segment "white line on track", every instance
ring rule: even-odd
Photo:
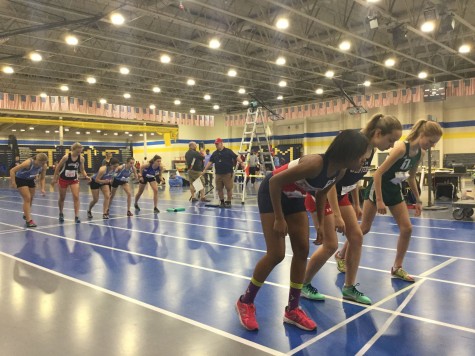
[[[213,327],[183,316],[149,304],[121,294],[72,277],[59,272],[48,269],[0,251],[0,255],[4,256],[36,268],[43,271],[65,279],[90,288],[134,304],[148,309],[161,314],[192,325],[213,333],[227,338],[245,345],[272,355],[282,355],[284,354],[275,350],[249,340],[224,331]]]

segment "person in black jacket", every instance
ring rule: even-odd
[[[197,151],[197,146],[196,142],[189,142],[189,149],[185,155],[186,164],[188,169],[188,175],[190,183],[191,198],[189,199],[193,202],[197,202],[198,200],[195,196],[196,191],[195,190],[193,183],[195,180],[200,179],[204,187],[204,178],[201,173],[203,169],[204,163],[204,156]],[[210,202],[205,197],[204,188],[199,191],[200,200],[204,202]]]

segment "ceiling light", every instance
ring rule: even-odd
[[[376,3],[380,1],[381,0],[367,0],[368,3]]]
[[[53,132],[58,133],[59,133],[59,130],[56,130]]]
[[[21,132],[25,132],[25,129],[20,129]]]
[[[47,96],[47,94],[43,92],[42,93],[41,92],[39,96],[42,98],[46,98]]]
[[[152,132],[150,135],[153,136],[156,134]]]
[[[277,96],[277,100],[283,100],[283,96],[282,95],[278,95],[280,96]]]
[[[204,96],[204,100],[210,100],[211,98],[211,96],[209,94],[205,94]]]
[[[171,59],[169,55],[164,54],[162,55],[161,55],[160,59],[161,63],[167,64],[165,63],[170,63]]]
[[[387,58],[389,59],[386,59],[384,63],[386,65],[384,66],[390,67],[394,66],[396,62],[395,59],[391,58]]]
[[[289,20],[286,18],[279,18],[276,22],[276,27],[279,29],[287,29],[289,26]]]
[[[468,44],[462,44],[459,48],[459,50],[458,48],[459,53],[466,54],[470,52],[471,50],[471,46]]]
[[[325,72],[325,77],[330,78],[332,78],[334,75],[334,71],[330,70],[329,70]]]
[[[123,96],[125,99],[130,99],[131,98],[131,94],[129,93],[124,93]]]
[[[238,91],[239,94],[245,94],[246,92],[247,91],[243,88],[240,88]]]
[[[191,110],[190,108],[190,113],[193,114],[197,113],[196,112],[196,111],[193,107]]]
[[[102,135],[106,136],[109,134],[107,133],[105,133]]]
[[[213,109],[215,110],[219,110],[220,106],[219,108],[219,105],[215,104],[214,106],[213,104]]]
[[[317,88],[319,89],[316,89],[315,93],[318,95],[322,95],[323,93],[323,89],[321,88]]]
[[[187,81],[187,85],[192,86],[194,86],[196,83],[194,79],[188,79]]]
[[[229,75],[227,76],[234,77],[237,75],[237,71],[234,69],[230,69],[227,74]]]
[[[124,24],[125,20],[125,19],[122,14],[118,13],[112,13],[110,17],[111,22],[115,25],[120,25]]]
[[[275,64],[276,63],[278,65],[284,65],[286,64],[286,60],[285,57],[281,56],[279,56],[276,60]]]
[[[145,136],[141,133],[138,135],[141,137]]]
[[[161,89],[159,87],[155,86],[156,87],[152,87],[154,88],[152,89],[154,93],[160,93]]]
[[[248,100],[244,100],[242,103],[242,105],[246,106],[249,105],[249,101]]]
[[[129,134],[129,132],[127,131],[125,131],[124,134]]]
[[[421,31],[427,33],[434,31],[435,27],[435,22],[433,21],[425,21],[421,26]]]
[[[77,131],[76,134],[79,135],[82,133],[79,131]]]
[[[68,128],[64,128],[64,129],[65,132],[69,132],[71,130]]]
[[[116,136],[118,136],[118,133],[116,132],[113,134]]]
[[[363,84],[366,88],[367,87],[371,86],[371,81],[367,80],[366,81],[365,80]]]
[[[132,137],[133,135],[134,134],[129,134],[129,137]]]
[[[100,130],[96,130],[97,133],[100,133],[102,131]]]
[[[10,66],[3,66],[2,71],[6,74],[12,74],[14,73],[14,69]]]
[[[339,46],[340,50],[345,51],[349,50],[351,47],[351,42],[346,40],[345,40],[343,41],[339,44]]]
[[[92,77],[87,77],[86,81],[90,84],[95,84],[96,82],[96,78]]]
[[[15,129],[10,130],[13,132],[14,132],[18,131]]]
[[[65,42],[69,45],[75,46],[76,45],[80,42],[79,41],[77,37],[72,35],[69,35],[65,37]]]
[[[428,77],[428,73],[424,71],[422,71],[418,73],[418,77],[421,79],[424,79]]]
[[[69,89],[70,88],[66,85],[62,85],[60,88],[61,91],[68,91]]]
[[[107,100],[103,98],[102,97],[99,101],[100,104],[106,104],[107,102]]]
[[[209,41],[209,46],[210,48],[215,49],[219,48],[221,45],[220,41],[218,39],[214,38]]]
[[[120,73],[124,75],[126,75],[130,73],[130,72],[129,68],[128,68],[124,66],[123,66],[119,68]]]
[[[90,131],[86,131],[85,134],[89,135],[90,133]]]
[[[277,84],[281,87],[286,87],[287,86],[287,82],[283,80],[282,80]]]
[[[34,130],[34,127],[29,127],[29,130]]]
[[[30,60],[34,62],[38,62],[42,60],[43,59],[41,54],[37,52],[31,52],[29,55]]]
[[[152,110],[155,110],[156,108],[157,107],[153,104],[152,104],[148,107]]]
[[[51,132],[49,130],[45,130],[45,133],[49,134]]]
[[[181,101],[177,99],[175,100],[174,101],[175,106],[176,105],[180,105],[181,103]]]

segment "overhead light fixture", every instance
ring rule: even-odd
[[[459,48],[459,50],[458,48],[459,53],[463,54],[467,54],[468,53],[471,51],[471,45],[467,44],[462,44]]]
[[[340,50],[345,51],[349,50],[351,47],[351,42],[347,40],[343,40],[345,41],[342,41],[339,45]]]
[[[389,59],[386,59],[384,63],[386,67],[392,67],[394,66],[396,62],[395,59],[391,58],[387,58]]]
[[[188,79],[187,81],[187,85],[192,86],[194,86],[196,83],[194,79]]]
[[[29,127],[29,130],[34,130],[36,128],[32,127]]]
[[[237,71],[235,69],[232,69],[228,70],[228,71],[227,75],[231,77],[235,77],[237,75]]]
[[[59,130],[56,130],[53,132],[58,133],[59,133]]]
[[[80,135],[81,133],[82,132],[78,131],[74,133],[78,134],[76,135]]]
[[[78,44],[79,42],[78,38],[76,36],[72,35],[67,35],[65,38],[65,42],[69,45],[74,46]]]
[[[418,73],[418,77],[421,79],[426,79],[428,77],[428,73],[426,71],[422,71]]]
[[[209,41],[209,47],[213,49],[218,49],[221,45],[220,41],[218,39],[214,38]]]
[[[434,31],[435,27],[435,22],[433,21],[427,21],[423,23],[420,28],[422,32],[429,33]]]
[[[90,135],[92,133],[90,131],[86,131],[85,134]]]
[[[141,137],[145,136],[141,133],[138,135]]]
[[[170,63],[171,59],[172,58],[168,55],[166,54],[162,54],[164,55],[161,55],[160,59],[161,63],[168,64],[166,63]]]
[[[197,111],[193,108],[191,108],[190,111],[191,114],[195,114],[196,112]]]
[[[71,130],[68,128],[64,128],[64,129],[65,132],[69,132]]]
[[[181,103],[181,101],[177,99],[175,100],[174,101],[174,105],[180,105]]]
[[[14,132],[18,131],[15,129],[10,130],[13,132]]]
[[[279,29],[287,29],[289,26],[289,20],[286,18],[278,18],[276,22],[276,27]]]
[[[120,73],[124,75],[126,75],[130,73],[130,72],[129,68],[128,68],[124,66],[123,66],[119,68]]]
[[[152,89],[154,93],[160,93],[161,91],[161,90],[158,86],[154,86],[153,89]]]
[[[156,134],[152,132],[150,135],[153,136]]]
[[[208,94],[205,94],[203,98],[205,99],[203,100],[210,100],[211,98],[212,97]]]
[[[246,92],[247,91],[243,88],[239,88],[238,93],[241,94],[245,94]]]
[[[282,80],[277,84],[281,87],[285,87],[287,86],[287,82],[284,80]]]
[[[49,130],[45,130],[45,133],[48,134],[51,132]]]
[[[29,55],[30,60],[34,62],[37,62],[42,61],[43,58],[41,54],[37,52],[31,52]]]
[[[381,0],[367,0],[368,3],[376,3],[380,1]]]
[[[124,16],[122,14],[118,13],[113,13],[110,15],[110,19],[112,23],[112,24],[116,25],[120,25],[124,24],[125,20]]]
[[[249,101],[248,100],[244,100],[242,103],[242,105],[246,106],[249,105]]]
[[[99,101],[100,104],[106,104],[107,102],[107,100],[103,98],[102,97]]]
[[[101,130],[96,130],[97,133],[101,133]]]
[[[14,71],[13,67],[9,66],[3,66],[2,69],[3,73],[8,74],[13,74],[14,72]]]
[[[281,95],[279,95],[279,97],[278,95],[276,99],[279,100],[283,100],[283,96]]]
[[[334,71],[330,70],[329,70],[325,72],[325,77],[329,78],[333,78],[334,74],[335,74]]]
[[[157,107],[153,104],[152,104],[148,107],[152,110],[155,110],[156,108]]]
[[[285,57],[281,56],[279,56],[276,60],[275,64],[276,63],[278,65],[282,66],[286,64],[286,60]]]
[[[131,98],[131,94],[129,93],[124,93],[123,96],[125,99],[130,99]]]
[[[90,84],[95,84],[96,82],[96,78],[89,76],[91,77],[87,77],[86,81]]]
[[[118,133],[116,132],[113,134],[116,136],[118,136]]]
[[[317,95],[322,95],[323,93],[323,89],[321,88],[317,88],[315,92]]]
[[[25,129],[20,129],[21,132],[25,132]]]
[[[134,135],[132,134],[130,134],[127,136],[131,137]]]
[[[43,92],[42,93],[41,92],[39,96],[42,98],[46,98],[47,96],[47,94]]]
[[[213,106],[214,111],[215,110],[219,110],[220,106],[216,104],[214,105]]]
[[[367,80],[366,81],[365,80],[363,84],[366,88],[367,87],[371,86],[371,81]]]
[[[61,85],[60,88],[61,91],[66,92],[64,91],[69,91],[69,87],[66,85]]]
[[[378,19],[376,15],[372,16],[368,16],[367,18],[367,21],[369,25],[370,29],[375,30],[373,29],[378,29],[379,25]]]
[[[106,136],[109,134],[107,133],[105,133],[102,135]]]
[[[129,134],[129,132],[127,131],[125,131],[124,134]]]

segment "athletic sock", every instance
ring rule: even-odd
[[[250,282],[245,294],[240,297],[241,302],[248,304],[253,303],[256,296],[260,288],[263,284],[263,283],[257,281],[253,278],[251,278],[251,282]]]
[[[298,307],[299,305],[299,301],[303,284],[299,283],[290,282],[290,289],[289,294],[288,309],[289,311],[294,309]]]

